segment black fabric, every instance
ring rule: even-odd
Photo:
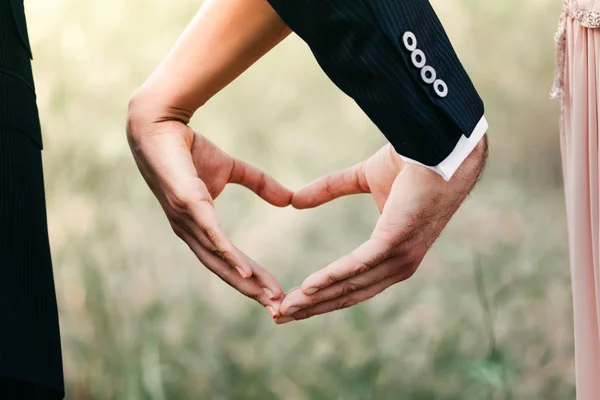
[[[436,166],[451,153],[462,135],[469,137],[484,113],[483,103],[458,58],[438,18],[428,0],[268,0],[278,14],[310,47],[318,63],[333,82],[359,105],[392,144],[398,153],[429,166]],[[442,98],[435,93],[431,84],[426,84],[421,77],[421,70],[413,65],[410,52],[404,46],[402,37],[407,30],[415,34],[417,41],[417,47],[425,53],[427,63],[448,86],[448,95]]]
[[[57,308],[48,235],[41,151],[42,143],[26,31],[22,0],[0,0],[0,379],[0,399],[11,399],[13,395],[20,399],[58,399],[64,397],[64,387]]]
[[[7,126],[21,131],[34,140],[41,148],[42,142],[40,124],[37,109],[34,83],[31,65],[29,43],[26,28],[23,0],[0,0],[0,127]]]
[[[0,377],[0,397],[4,400],[59,400],[64,398],[63,394],[55,390],[44,387],[19,380],[8,379]]]

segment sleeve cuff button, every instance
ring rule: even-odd
[[[408,31],[404,33],[403,38],[403,42],[406,49],[410,51],[414,51],[416,49],[417,45],[417,41],[416,37],[412,32]]]
[[[435,91],[438,96],[443,98],[447,96],[448,92],[448,88],[446,83],[442,80],[440,79],[436,79],[433,85]]]
[[[426,63],[426,58],[424,53],[422,50],[416,49],[418,50],[414,50],[411,54],[411,59],[414,66],[418,68],[422,68]]]
[[[434,68],[430,66],[425,66],[421,71],[421,76],[424,82],[428,84],[429,84],[433,83],[436,79],[436,72]]]

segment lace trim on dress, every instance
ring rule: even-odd
[[[568,0],[565,0],[561,14],[557,31],[554,38],[555,44],[555,76],[553,85],[550,92],[550,97],[553,99],[562,100],[563,95],[564,83],[565,56],[566,48],[566,21],[569,16],[569,7]]]
[[[563,7],[557,31],[555,35],[555,47],[556,51],[555,64],[555,79],[549,96],[553,99],[562,100],[564,88],[565,54],[566,50],[566,19],[570,17],[574,18],[582,26],[586,28],[600,28],[600,12],[588,10],[579,6],[576,1],[564,0]]]
[[[572,13],[573,13],[574,18],[578,21],[581,26],[588,28],[600,28],[600,12],[593,11],[584,9],[577,4],[575,4],[575,7]]]

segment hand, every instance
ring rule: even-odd
[[[414,274],[428,250],[466,197],[480,176],[487,155],[487,143],[485,138],[464,162],[451,180],[447,183],[435,172],[420,166],[403,162],[390,144],[386,145],[368,159],[350,168],[319,178],[294,194],[292,201],[293,206],[300,209],[315,207],[345,195],[371,193],[381,215],[369,240],[351,253],[305,279],[300,289],[293,290],[285,296],[280,308],[281,316],[274,319],[277,324],[302,319],[348,307],[373,297],[387,288],[410,277]]]
[[[254,299],[267,308],[272,317],[277,316],[283,290],[275,278],[234,246],[225,234],[219,224],[213,201],[222,191],[227,183],[236,183],[247,187],[270,204],[281,207],[290,205],[292,192],[282,186],[271,177],[245,162],[227,155],[207,139],[193,131],[189,126],[177,121],[151,122],[136,116],[134,104],[130,109],[128,128],[128,140],[139,169],[164,210],[174,231],[190,248],[204,265],[223,280],[243,294]]]
[[[292,193],[254,167],[224,153],[204,137],[194,132],[188,125],[195,112],[254,63],[292,32],[269,4],[263,0],[211,0],[204,2],[197,14],[160,64],[131,99],[128,118],[128,140],[139,168],[165,211],[176,234],[183,239],[205,265],[229,284],[245,295],[254,298],[268,309],[272,316],[276,316],[283,291],[275,279],[235,247],[226,236],[219,225],[213,202],[227,183],[237,183],[249,188],[271,204],[284,207],[290,204]]]

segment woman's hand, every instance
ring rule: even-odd
[[[289,206],[293,193],[255,167],[226,154],[207,139],[180,122],[172,121],[149,124],[138,124],[131,118],[127,132],[130,146],[139,169],[164,210],[174,231],[190,248],[204,265],[219,277],[245,295],[254,299],[267,308],[272,317],[277,314],[280,299],[283,292],[276,279],[233,245],[221,228],[214,207],[214,200],[229,182],[243,185],[271,204],[281,207]]]

